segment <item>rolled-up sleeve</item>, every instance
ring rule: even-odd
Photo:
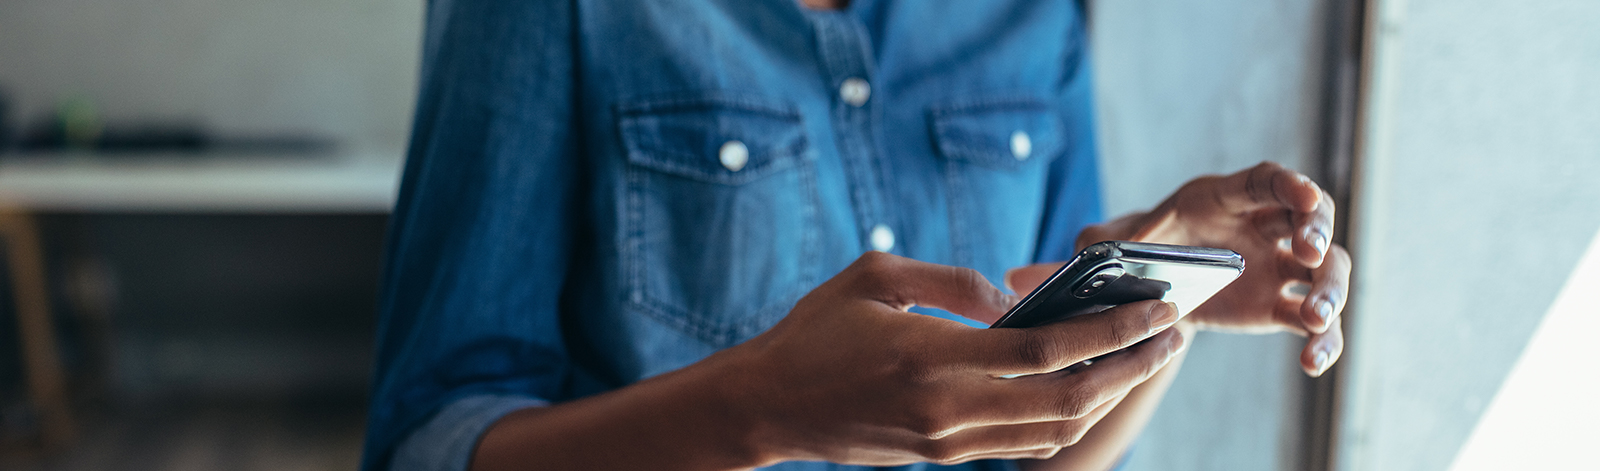
[[[362,469],[369,471],[396,469],[462,469],[484,429],[505,413],[558,398],[572,368],[560,325],[559,304],[572,250],[579,181],[574,119],[572,11],[570,2],[545,1],[435,0],[428,4],[419,95],[400,195],[390,222],[377,338],[378,346]]]
[[[509,413],[526,408],[547,406],[548,402],[524,396],[476,395],[458,399],[444,407],[400,442],[394,454],[391,469],[426,471],[466,471],[477,441],[492,424]]]

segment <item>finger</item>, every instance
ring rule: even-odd
[[[1273,303],[1272,323],[1281,329],[1302,336],[1312,335],[1311,328],[1316,327],[1309,324],[1305,317],[1306,300],[1312,291],[1313,274],[1311,269],[1305,268],[1291,253],[1280,252],[1275,255],[1276,267],[1275,274],[1282,285],[1276,294],[1276,300],[1267,302]]]
[[[1234,213],[1242,213],[1270,207],[1280,207],[1299,212],[1311,212],[1317,207],[1321,199],[1321,193],[1307,177],[1272,162],[1264,162],[1251,168],[1222,178],[1212,185],[1213,197],[1224,209]]]
[[[1320,196],[1320,202],[1314,211],[1295,213],[1296,231],[1292,244],[1294,254],[1306,267],[1315,267],[1322,263],[1325,255],[1330,246],[1335,222],[1335,206],[1330,195],[1323,191],[1313,183],[1309,183]]]
[[[998,452],[994,453],[980,454],[967,457],[957,463],[948,463],[951,464],[958,464],[961,462],[966,462],[984,460],[1020,460],[1024,459],[1039,460],[1046,460],[1052,458],[1060,452],[1063,447],[1048,447],[1029,450]]]
[[[1319,377],[1335,364],[1342,354],[1344,343],[1342,332],[1342,321],[1336,317],[1332,322],[1331,326],[1322,333],[1311,336],[1308,341],[1300,356],[1300,363],[1305,372],[1312,377]]]
[[[1176,329],[1168,329],[1147,341],[1097,360],[1093,364],[1065,372],[1059,372],[1008,379],[993,379],[975,394],[983,404],[1009,404],[1004,408],[997,408],[986,415],[975,417],[960,427],[1073,420],[1091,417],[1095,409],[1122,396],[1160,371],[1184,347],[1184,336]]]
[[[1301,336],[1315,335],[1306,325],[1302,317],[1302,307],[1304,303],[1304,296],[1286,293],[1283,298],[1279,299],[1274,307],[1273,322],[1281,330]]]
[[[1273,261],[1277,264],[1275,273],[1278,278],[1286,283],[1301,283],[1308,287],[1313,282],[1313,269],[1307,268],[1296,259],[1291,253],[1280,251],[1274,254]],[[1301,291],[1302,294],[1309,293],[1309,287],[1306,291]]]
[[[1120,397],[1115,400],[1105,402],[1081,419],[985,426],[969,428],[938,439],[924,442],[919,445],[918,454],[931,461],[943,464],[950,464],[982,459],[989,459],[1019,455],[1029,455],[1076,444],[1096,424],[1113,410],[1120,401]]]
[[[1032,328],[997,328],[977,330],[955,331],[966,338],[950,339],[951,345],[970,345],[970,349],[960,352],[961,358],[953,358],[951,362],[966,363],[991,375],[1034,374],[1054,372],[1085,360],[1127,347],[1162,331],[1177,321],[1178,313],[1174,305],[1156,300],[1150,300],[1126,304],[1095,313],[1076,317],[1063,321]]]
[[[1006,272],[1004,282],[1007,288],[1018,294],[1030,293],[1047,280],[1064,266],[1064,262],[1053,263],[1033,264],[1013,269]]]
[[[1347,252],[1341,247],[1334,245],[1330,250],[1327,258],[1321,265],[1311,271],[1311,288],[1298,308],[1299,317],[1308,332],[1319,334],[1327,330],[1338,317],[1346,303],[1348,290],[1351,261]]]
[[[845,289],[849,289],[900,310],[906,310],[913,306],[923,306],[941,309],[986,323],[992,323],[1004,314],[1014,302],[1014,298],[1000,291],[978,272],[972,269],[924,262],[874,251],[865,253],[845,270],[851,274],[845,277]]]
[[[1266,242],[1274,244],[1282,240],[1294,236],[1297,226],[1293,212],[1286,210],[1262,210],[1254,213],[1252,217],[1252,222],[1257,234]]]

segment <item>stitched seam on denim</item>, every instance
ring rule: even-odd
[[[785,294],[771,299],[760,299],[754,313],[736,318],[698,314],[652,294],[645,286],[646,263],[644,242],[643,202],[650,180],[662,176],[630,165],[626,170],[628,182],[628,217],[630,226],[626,230],[630,241],[628,259],[630,278],[626,303],[656,320],[719,349],[730,347],[765,330],[786,315],[796,301],[809,291],[810,281],[806,281]],[[796,168],[799,184],[797,188],[806,204],[801,211],[815,213],[815,205],[818,198],[814,182],[814,167],[806,164],[810,159],[802,159],[801,165]],[[819,263],[814,256],[802,256],[800,278],[807,280],[806,271],[814,272]],[[814,232],[815,220],[802,220],[807,230]]]
[[[870,162],[862,162],[855,151],[859,146],[851,131],[856,123],[850,119],[850,107],[834,97],[829,99],[829,129],[833,134],[835,148],[844,174],[846,188],[849,194],[858,247],[870,247],[870,231],[875,222],[880,222],[878,211],[870,186],[876,182],[871,171],[862,167],[871,167]],[[840,76],[849,76],[848,51],[844,50],[850,42],[838,26],[839,19],[824,15],[812,15],[817,41],[817,50],[823,61],[824,84],[827,90],[837,90],[844,79]],[[831,47],[838,47],[841,52],[834,52]]]
[[[656,114],[664,111],[708,109],[722,108],[770,114],[781,118],[799,118],[801,114],[795,105],[783,101],[761,98],[755,94],[749,94],[714,91],[688,92],[631,100],[617,105],[619,116],[633,116],[643,114]]]
[[[760,167],[749,169],[736,173],[724,174],[709,172],[689,166],[662,160],[642,158],[638,159],[629,158],[629,163],[634,166],[651,169],[661,173],[708,183],[735,186],[740,186],[795,167],[797,162],[801,158],[798,153],[787,154],[783,157],[770,160]]]
[[[798,174],[803,203],[801,212],[802,237],[800,251],[802,257],[800,261],[798,283],[791,291],[782,296],[775,302],[768,303],[758,308],[757,314],[732,327],[734,337],[724,339],[726,344],[718,345],[726,348],[760,334],[787,315],[799,299],[809,292],[816,282],[816,274],[821,264],[817,254],[818,241],[816,215],[820,195],[816,187],[816,171],[814,159],[808,159],[795,170]]]
[[[817,33],[817,51],[822,57],[824,63],[825,83],[825,90],[835,91],[842,83],[835,83],[834,78],[838,72],[847,69],[848,65],[842,56],[830,51],[828,46],[842,42],[833,38],[837,35],[832,19],[814,15],[813,20],[814,29]],[[829,103],[835,103],[831,98]]]
[[[624,229],[628,240],[624,263],[628,264],[627,270],[628,284],[624,302],[631,304],[641,304],[644,298],[644,273],[643,246],[644,240],[642,214],[643,194],[645,190],[641,170],[630,168],[624,168],[627,184],[627,216],[628,226]]]
[[[710,345],[719,346],[725,343],[724,338],[728,336],[724,328],[720,331],[706,322],[696,320],[685,311],[674,307],[647,294],[643,302],[635,303],[635,307],[656,320]]]
[[[670,304],[657,298],[647,291],[644,280],[647,263],[645,259],[643,209],[644,194],[650,190],[646,186],[649,179],[644,170],[630,166],[625,169],[628,182],[628,212],[629,226],[626,230],[630,242],[627,257],[629,278],[625,303],[665,324],[710,344],[718,345],[722,343],[715,330],[693,319],[686,312],[668,311]]]
[[[1031,106],[1024,108],[1012,108],[1003,105],[1016,103],[1015,101],[989,100],[980,104],[971,104],[954,107],[948,106],[930,109],[930,118],[933,122],[934,138],[940,153],[948,159],[965,161],[982,166],[1007,170],[1017,170],[1037,161],[1051,162],[1066,150],[1065,124],[1059,114],[1047,107],[1035,109]],[[1015,111],[1037,111],[1048,120],[1052,139],[1046,145],[1034,150],[1043,158],[1020,161],[1005,152],[968,145],[952,134],[965,134],[953,130],[961,127],[953,123],[959,118],[975,116],[982,112],[992,110]]]
[[[962,176],[959,172],[959,165],[956,161],[947,159],[945,163],[945,177],[949,216],[949,227],[952,251],[953,264],[957,266],[971,267],[973,263],[968,239],[963,231],[966,230],[967,193],[963,184]]]
[[[817,278],[820,265],[818,207],[821,198],[817,182],[817,170],[814,158],[803,164],[801,179],[804,195],[804,203],[802,217],[802,221],[804,233],[802,243],[803,264],[800,280],[802,285],[801,292],[809,292],[818,282]]]
[[[1025,161],[1016,160],[1011,154],[1000,151],[972,146],[956,142],[962,139],[949,137],[950,124],[947,119],[938,119],[935,124],[936,136],[941,153],[949,159],[966,161],[993,168],[1014,169],[1019,168],[1035,160],[1052,161],[1064,152],[1065,126],[1058,119],[1050,120],[1054,139],[1046,146],[1034,149],[1043,159],[1029,159]]]
[[[936,117],[956,113],[963,114],[976,111],[999,110],[1051,109],[1047,101],[1028,95],[998,95],[988,97],[948,102],[931,106],[930,110]]]
[[[645,142],[656,143],[660,139],[648,139],[644,136],[660,133],[643,130],[646,126],[639,123],[638,114],[619,118],[619,128],[629,163],[708,182],[732,185],[744,184],[769,174],[791,167],[795,161],[808,158],[803,151],[809,146],[804,127],[804,121],[797,115],[785,117],[786,125],[796,130],[797,134],[790,142],[751,156],[751,162],[761,162],[755,166],[736,172],[721,168],[709,161],[702,167],[681,163],[703,161],[703,156],[675,150],[659,145],[646,146]]]
[[[883,99],[866,101],[864,108],[859,108],[858,114],[861,118],[858,129],[865,168],[872,170],[867,179],[872,185],[871,190],[878,204],[872,208],[877,224],[886,224],[895,231],[910,231],[915,227],[902,224],[903,211],[888,210],[887,206],[892,204],[892,190],[888,179],[894,174],[888,155],[884,150],[884,141],[881,137],[883,118]],[[852,16],[843,24],[857,41],[855,42],[864,74],[873,83],[879,83],[880,97],[886,89],[877,81],[881,78],[875,74],[875,58],[872,54],[871,34],[862,22]],[[902,252],[909,254],[905,247],[907,237],[901,236],[902,242],[895,244]],[[869,241],[871,236],[867,233]]]
[[[683,332],[714,347],[725,348],[730,347],[765,330],[769,326],[782,318],[792,307],[792,300],[797,300],[803,292],[797,289],[777,298],[758,308],[754,313],[734,319],[724,317],[717,319],[710,319],[705,316],[696,315],[685,309],[646,293],[643,303],[635,303],[636,307],[657,320]]]
[[[629,302],[652,317],[715,347],[726,348],[764,331],[787,314],[797,300],[808,292],[814,280],[819,263],[815,256],[804,256],[801,260],[801,283],[785,294],[772,299],[760,300],[755,313],[737,318],[698,315],[671,302],[659,298],[643,288],[643,246],[635,256],[639,258],[635,281],[636,289],[642,294],[642,302]],[[814,206],[818,198],[814,185],[813,167],[803,166],[796,170],[800,173],[800,189],[810,211],[803,208],[803,212],[815,213]],[[809,234],[815,234],[815,219],[802,221]],[[810,242],[803,239],[802,244],[816,245],[814,236]],[[642,240],[642,218],[637,233]],[[808,254],[803,246],[800,253]],[[641,180],[648,180],[647,176],[641,175]]]

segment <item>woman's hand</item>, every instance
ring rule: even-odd
[[[1166,328],[1177,320],[1172,306],[1154,301],[1130,304],[1093,315],[1032,329],[976,329],[946,320],[906,312],[913,304],[940,308],[991,323],[1015,302],[973,270],[930,264],[873,251],[802,299],[786,318],[767,333],[708,359],[709,365],[723,365],[732,374],[732,402],[753,425],[751,437],[767,463],[788,460],[820,460],[863,465],[892,465],[919,462],[953,463],[990,458],[1044,458],[1075,442],[1130,390],[1161,369],[1183,346],[1182,335]],[[1057,371],[1079,361],[1130,346],[1126,351],[1070,373]],[[1010,374],[1032,375],[1011,379],[998,378]]]
[[[937,307],[992,323],[1014,302],[973,270],[930,264],[872,251],[801,299],[785,319],[762,335],[689,366],[606,393],[549,406],[519,410],[496,421],[479,440],[470,466],[477,471],[525,468],[528,462],[550,469],[740,469],[794,460],[823,460],[850,464],[887,465],[921,462],[954,463],[987,458],[1044,458],[1077,441],[1135,387],[1163,369],[1184,347],[1174,307],[1157,301],[1140,302],[1046,326],[1026,329],[975,329],[952,321],[906,312],[913,305]],[[1117,349],[1123,351],[1069,373],[1058,370]],[[1031,375],[1010,379],[998,377],[1011,374]]]
[[[1111,469],[1124,458],[1128,449],[1154,414],[1168,388],[1176,376],[1185,355],[1181,351],[1157,373],[1112,404],[1112,409],[1077,443],[1048,460],[1029,460],[1019,462],[1020,468],[1026,471],[1097,469]],[[1013,292],[1022,293],[1032,292],[1060,268],[1061,263],[1031,265],[1009,271],[1004,282]],[[1179,322],[1172,327],[1188,339],[1192,339],[1196,328],[1191,322]]]
[[[1301,367],[1313,377],[1321,374],[1337,360],[1344,348],[1339,316],[1345,304],[1351,263],[1346,250],[1330,241],[1336,212],[1330,196],[1304,176],[1269,161],[1232,175],[1200,177],[1187,183],[1154,210],[1125,216],[1107,223],[1086,228],[1078,237],[1078,248],[1104,240],[1125,240],[1227,248],[1242,253],[1248,266],[1242,276],[1186,318],[1201,327],[1219,330],[1255,332],[1287,331],[1310,337],[1300,356]],[[1013,269],[1007,276],[1008,286],[1036,286],[1062,265],[1056,262]],[[1298,294],[1292,285],[1310,285],[1305,294]]]
[[[1287,331],[1310,337],[1299,359],[1304,370],[1313,376],[1320,375],[1339,358],[1343,345],[1339,316],[1345,304],[1351,263],[1344,248],[1330,243],[1336,213],[1331,197],[1303,175],[1273,163],[1267,162],[1231,175],[1200,177],[1185,184],[1152,211],[1130,215],[1082,231],[1077,242],[1080,247],[1103,240],[1127,240],[1227,248],[1242,253],[1248,266],[1241,277],[1187,317],[1202,328],[1254,332]],[[1309,285],[1309,290],[1297,294],[1292,285]]]

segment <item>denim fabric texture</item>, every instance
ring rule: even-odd
[[[925,261],[976,268],[999,286],[1005,270],[1028,263],[1069,258],[1079,229],[1101,218],[1087,51],[1079,4],[1073,1],[854,0],[845,11],[811,11],[792,0],[552,1],[434,0],[428,4],[420,89],[406,167],[388,241],[377,360],[363,469],[464,469],[477,438],[489,424],[512,410],[603,393],[689,364],[755,336],[780,320],[800,297],[869,250],[878,249]],[[776,467],[799,470],[855,468],[801,461]],[[953,469],[1009,469],[1011,462],[977,462]]]

